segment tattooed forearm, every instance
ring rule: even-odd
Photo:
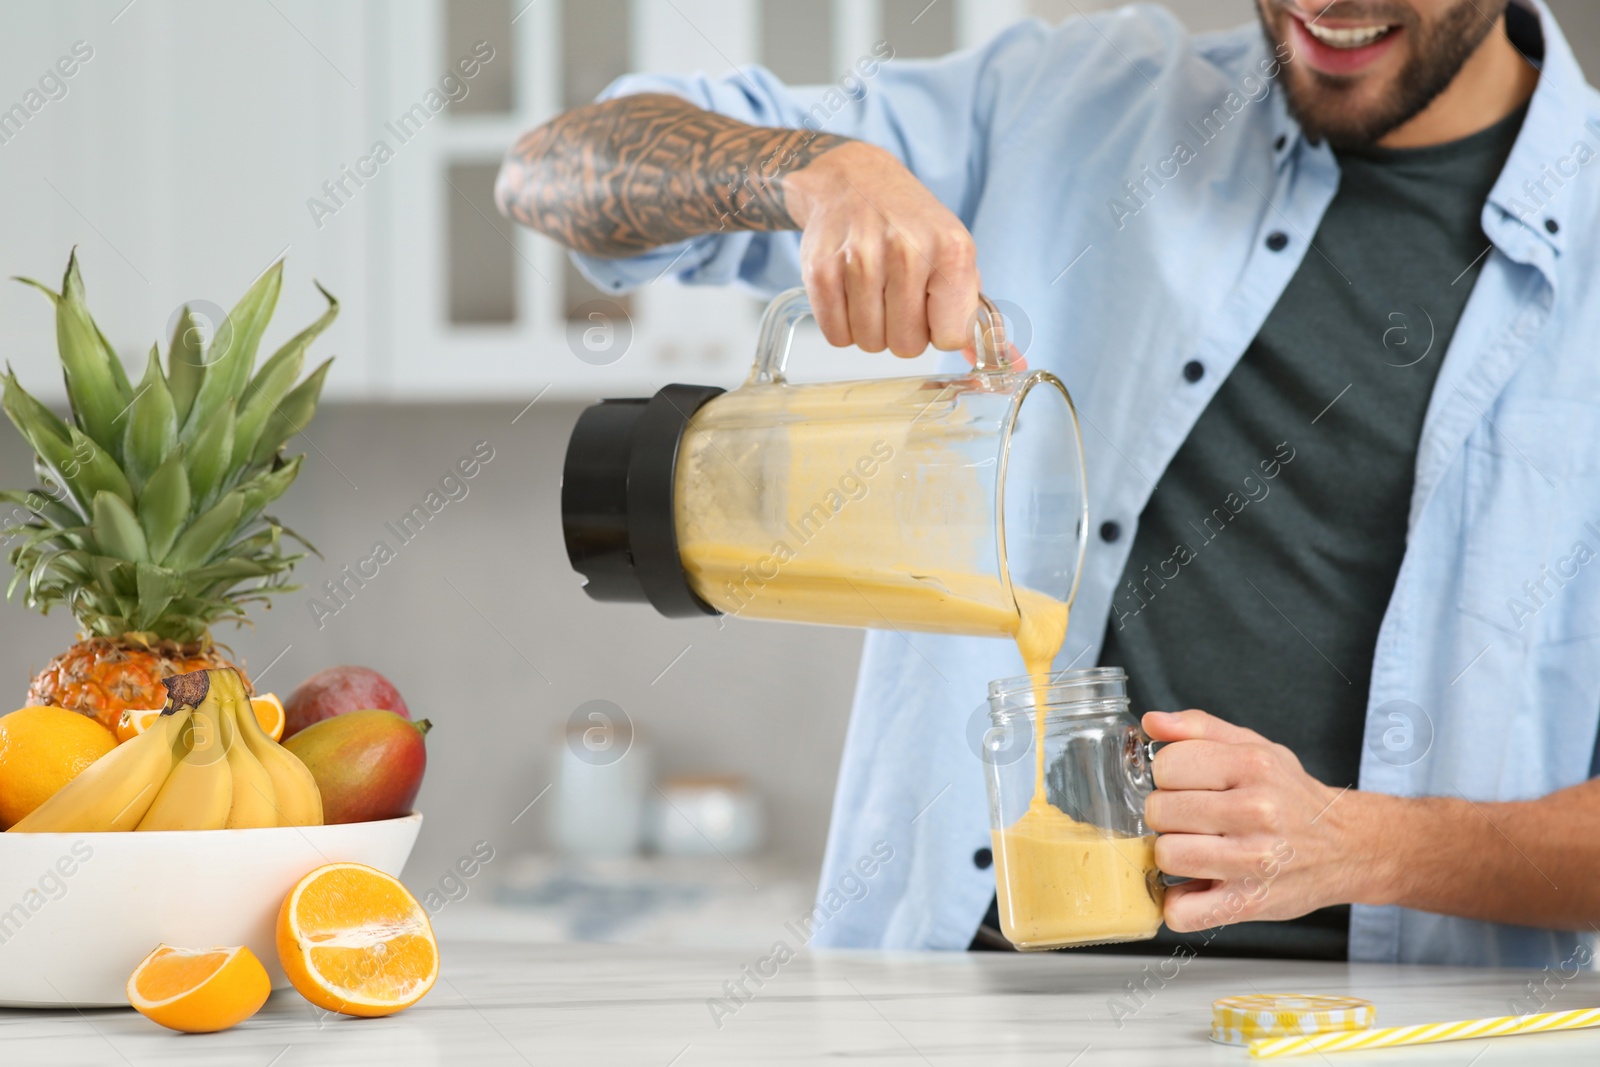
[[[727,230],[777,231],[798,229],[786,206],[782,178],[850,139],[807,130],[751,126],[701,109],[673,95],[633,95],[574,109],[527,133],[507,154],[496,185],[496,199],[503,213],[575,250],[605,256],[626,256],[697,235]]]

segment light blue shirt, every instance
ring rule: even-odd
[[[934,61],[885,62],[849,100],[833,89],[786,87],[760,67],[711,78],[626,77],[607,92],[667,91],[749,123],[820,128],[887,147],[972,230],[986,293],[1020,306],[1032,324],[1031,363],[1065,380],[1083,417],[1092,525],[1115,519],[1130,535],[1090,545],[1070,631],[1056,666],[1093,665],[1138,521],[1152,487],[1295,273],[1341,178],[1331,149],[1305,140],[1272,82],[1279,69],[1257,26],[1192,37],[1167,10],[1142,4],[1055,25],[1017,24],[983,46]],[[1368,709],[1368,738],[1382,735],[1398,702],[1432,738],[1422,759],[1382,759],[1383,745],[1365,745],[1358,787],[1403,796],[1459,796],[1482,802],[1536,798],[1594,775],[1600,700],[1600,292],[1593,248],[1600,183],[1600,96],[1587,86],[1557,25],[1538,0],[1517,0],[1535,10],[1543,28],[1542,74],[1514,148],[1481,214],[1491,245],[1438,377],[1420,439],[1404,561],[1378,637]],[[840,773],[822,881],[816,945],[965,949],[995,891],[993,871],[977,868],[973,854],[990,843],[983,770],[970,733],[988,681],[1022,673],[1016,648],[1001,640],[873,631],[868,637]],[[1485,965],[1556,965],[1578,946],[1577,934],[1357,904],[1348,942],[1352,960]],[[797,234],[723,233],[620,261],[579,258],[595,282],[614,291],[647,282],[669,267],[685,283],[744,283],[768,294],[799,283]],[[834,889],[881,840],[893,847],[860,899],[842,904]],[[1191,384],[1182,371],[1194,359],[1207,373]]]

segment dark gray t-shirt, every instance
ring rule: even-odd
[[[1128,670],[1133,711],[1201,708],[1291,748],[1311,775],[1334,787],[1356,785],[1375,644],[1404,553],[1417,443],[1437,373],[1490,244],[1479,224],[1484,204],[1521,127],[1520,112],[1463,140],[1419,149],[1339,151],[1340,185],[1299,268],[1260,331],[1164,472],[1143,513],[1108,627],[1101,661]],[[1349,908],[1339,906],[1286,923],[1240,923],[1215,933],[1210,951],[1344,959]],[[1167,945],[1181,938],[1163,930]]]
[[[1311,775],[1332,786],[1353,786],[1357,781],[1375,641],[1403,558],[1417,442],[1439,367],[1489,247],[1479,219],[1520,127],[1520,112],[1463,140],[1419,149],[1340,151],[1340,186],[1288,287],[1163,474],[1142,515],[1109,621],[1101,662],[1126,668],[1133,712],[1200,708],[1291,748]],[[1342,905],[1287,922],[1246,922],[1191,935],[1163,930],[1156,940],[1095,950],[1168,954],[1180,942],[1211,954],[1345,959],[1350,909]]]

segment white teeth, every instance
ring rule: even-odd
[[[1333,47],[1343,49],[1354,49],[1370,44],[1382,37],[1389,31],[1389,26],[1382,25],[1354,28],[1330,28],[1307,22],[1303,24],[1309,33],[1320,41]]]

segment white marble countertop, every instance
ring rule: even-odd
[[[199,1036],[170,1034],[130,1011],[0,1011],[0,1063],[296,1067],[315,1064],[577,1064],[583,1067],[849,1063],[1027,1065],[1078,1067],[1249,1063],[1245,1050],[1211,1044],[1206,1037],[1213,998],[1247,992],[1351,993],[1376,1002],[1380,1026],[1502,1014],[1536,972],[1199,959],[1188,960],[1163,987],[1151,980],[1140,1005],[1124,987],[1155,960],[1089,955],[802,953],[782,965],[749,1000],[716,1023],[706,1003],[758,959],[747,951],[656,946],[495,944],[446,940],[441,981],[417,1007],[385,1020],[361,1020],[322,1015],[292,992],[276,992],[260,1014],[230,1032]],[[1374,1063],[1471,1065],[1595,1063],[1600,1057],[1600,1030],[1456,1043],[1372,1053],[1349,1053],[1287,1062],[1358,1067]],[[1551,977],[1554,1010],[1600,1004],[1600,975],[1585,974],[1564,984]],[[1120,992],[1130,1013],[1114,1021],[1107,1000]]]

